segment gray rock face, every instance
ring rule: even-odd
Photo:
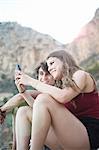
[[[23,70],[29,73],[32,71],[34,66],[41,61],[50,50],[53,49],[57,48],[61,46],[61,44],[48,35],[44,35],[33,30],[32,29],[23,27],[16,23],[6,22],[4,23],[0,23],[0,70],[11,76],[13,73],[16,63],[22,64],[21,65]]]

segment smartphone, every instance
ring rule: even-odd
[[[21,72],[21,68],[19,64],[16,64],[16,70],[20,70]]]
[[[25,90],[24,86],[21,84],[22,85],[17,85],[17,90],[18,88],[19,93],[23,93]],[[15,72],[16,71],[17,73],[18,70],[21,71],[21,68],[19,64],[16,64]],[[18,79],[17,77],[16,81]]]

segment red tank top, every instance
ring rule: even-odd
[[[86,117],[93,117],[97,119],[99,119],[99,98],[97,90],[95,90],[89,93],[81,93],[77,96],[71,101],[65,104],[66,108],[70,110],[77,118]]]

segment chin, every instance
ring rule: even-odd
[[[56,75],[53,76],[55,80],[58,80],[59,77]]]
[[[56,72],[52,74],[52,75],[55,80],[59,80],[60,78],[60,77]]]
[[[61,76],[57,75],[53,77],[55,78],[53,79],[57,80],[61,80]]]

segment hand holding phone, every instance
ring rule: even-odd
[[[16,84],[17,88],[19,92],[20,93],[24,93],[25,91],[25,86],[24,85],[20,85]],[[21,68],[19,64],[16,64],[16,66],[15,70],[17,71],[17,70],[21,71]]]

